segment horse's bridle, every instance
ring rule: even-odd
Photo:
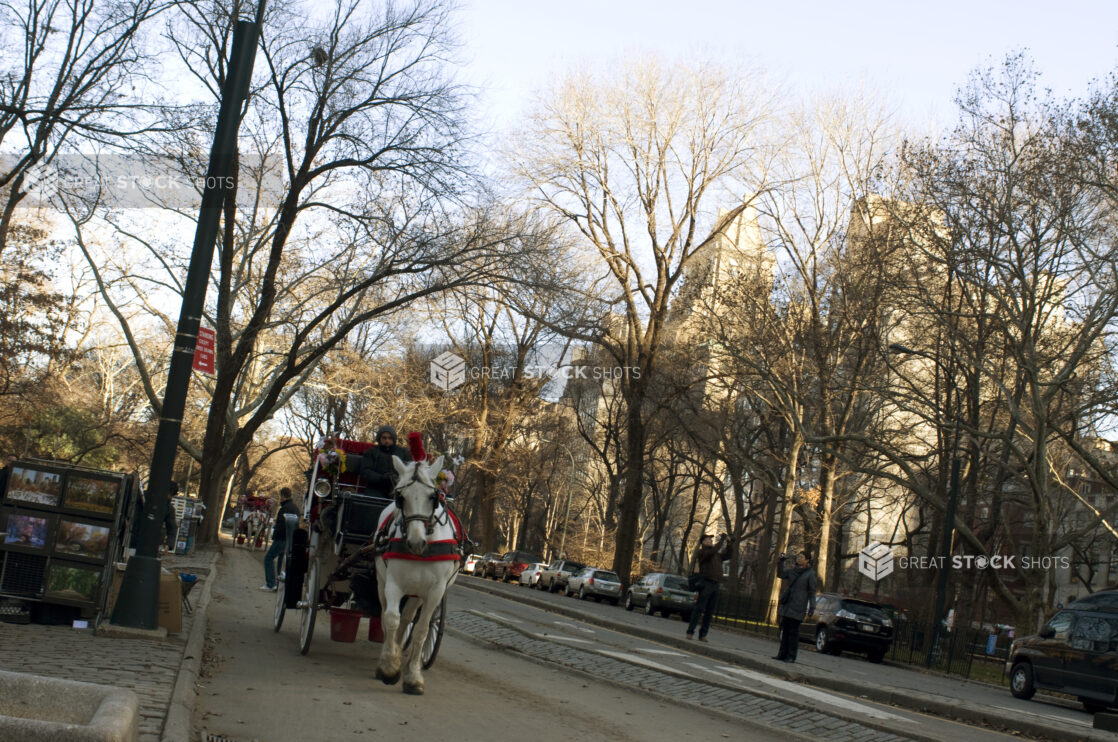
[[[442,499],[436,486],[431,488],[430,498],[431,509],[428,515],[406,515],[404,508],[404,499],[402,493],[402,489],[416,482],[424,486],[429,486],[413,476],[410,480],[402,484],[398,484],[394,489],[395,503],[398,511],[403,518],[402,528],[406,529],[409,523],[417,521],[423,522],[428,533],[432,532],[436,524],[441,524],[441,520],[437,522],[435,516]]]

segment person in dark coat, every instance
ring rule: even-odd
[[[727,534],[722,534],[716,543],[713,534],[703,534],[695,559],[697,570],[702,579],[702,585],[698,593],[698,600],[692,611],[690,622],[686,633],[687,639],[693,639],[695,630],[701,615],[702,621],[699,631],[699,641],[706,641],[718,597],[720,583],[722,579],[722,562],[729,558],[731,542]]]
[[[395,429],[389,425],[384,425],[377,432],[377,445],[363,452],[361,466],[359,474],[366,487],[366,493],[386,498],[391,498],[397,479],[397,474],[392,461],[392,456],[396,456],[405,462],[412,462],[412,456],[407,448],[396,445],[397,437]]]
[[[777,655],[772,658],[789,663],[796,661],[799,639],[799,628],[805,616],[814,612],[815,596],[819,589],[818,579],[805,552],[801,552],[796,555],[795,564],[788,564],[787,555],[782,556],[778,563],[778,573],[783,583],[779,600],[777,613],[780,624],[780,648]]]
[[[173,553],[176,546],[178,527],[173,500],[178,495],[179,489],[177,482],[171,481],[168,486],[166,507],[163,524],[165,531],[165,535],[166,549]]]
[[[275,519],[272,536],[272,542],[264,556],[265,578],[265,584],[259,589],[269,591],[277,590],[277,570],[283,570],[283,556],[286,552],[286,542],[287,534],[285,514],[299,515],[298,509],[292,499],[292,491],[287,486],[280,489],[280,504]]]

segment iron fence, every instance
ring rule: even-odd
[[[889,661],[916,666],[951,675],[1005,685],[1009,682],[1004,670],[1011,638],[1005,631],[997,633],[965,626],[947,631],[932,645],[927,625],[921,622],[901,619],[894,626],[894,637],[886,657]],[[775,614],[775,604],[742,591],[722,591],[712,623],[726,628],[778,640],[779,626],[768,621],[770,610]]]

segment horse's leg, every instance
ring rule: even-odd
[[[401,609],[401,619],[398,630],[398,639],[402,646],[409,624],[411,623],[421,604],[418,598],[413,598],[409,596],[405,601]]]
[[[384,577],[382,607],[381,619],[384,638],[375,677],[390,685],[398,682],[400,676],[401,652],[401,644],[398,635],[400,624],[400,601],[404,596],[399,587],[391,580],[387,578],[387,569],[384,569]],[[378,569],[378,578],[382,571]]]
[[[433,599],[429,592],[428,596],[423,600],[420,612],[414,623],[410,639],[409,649],[404,668],[403,689],[405,693],[415,695],[424,695],[424,682],[422,674],[422,650],[434,612],[439,607],[440,599]]]

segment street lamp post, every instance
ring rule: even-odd
[[[256,21],[239,20],[234,24],[232,45],[199,213],[194,244],[183,290],[183,300],[161,408],[136,552],[128,561],[118,598],[111,617],[114,625],[154,631],[158,624],[158,597],[161,566],[158,551],[165,514],[170,504],[167,499],[177,447],[213,253],[223,207],[235,181],[236,143],[243,104],[248,95],[265,0],[259,0]]]
[[[947,497],[944,513],[944,524],[933,614],[934,623],[931,642],[926,657],[926,667],[930,667],[933,662],[934,651],[944,628],[947,586],[954,546],[955,528],[954,522],[958,504],[960,472],[959,441],[959,412],[956,408],[954,413],[951,454],[951,461]],[[893,343],[888,346],[890,351],[901,354],[923,356],[939,366],[939,360],[928,354],[899,344]],[[948,388],[954,406],[958,406],[959,391],[955,376],[955,369],[952,365]]]

